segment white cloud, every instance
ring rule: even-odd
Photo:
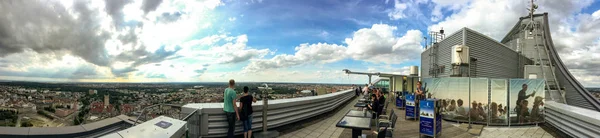
[[[354,33],[352,38],[346,38],[345,42],[348,44],[348,49],[347,54],[357,60],[362,60],[375,63],[398,64],[410,60],[418,59],[421,51],[420,43],[423,39],[421,31],[415,30],[409,30],[403,37],[399,38],[394,35],[394,31],[398,29],[396,27],[383,24],[376,24],[369,28],[364,28],[359,30]]]
[[[388,12],[388,16],[389,16],[391,20],[396,20],[401,19],[406,17],[406,14],[405,16],[404,12],[407,8],[407,4],[405,3],[401,3],[399,0],[395,0],[394,7],[395,8]]]
[[[320,63],[322,64],[335,62],[346,58],[345,53],[346,47],[340,45],[323,43],[312,44],[304,43],[306,44],[301,44],[295,48],[296,53],[293,55],[284,54],[278,55],[270,59],[260,59],[251,61],[243,70],[252,72],[259,71],[267,69],[280,68],[295,66],[303,64],[314,63]]]
[[[231,17],[227,19],[230,21],[235,21],[236,19],[236,17]]]
[[[204,60],[204,61],[215,64],[233,64],[247,61],[251,59],[263,57],[271,52],[269,49],[258,49],[252,48],[247,46],[248,39],[247,35],[243,35],[235,36],[235,37],[224,35],[214,35],[195,40],[188,41],[182,44],[183,49],[177,55],[188,58]],[[225,43],[219,46],[219,42],[223,42]]]
[[[347,46],[323,43],[311,44],[301,44],[295,48],[296,53],[293,55],[285,54],[277,55],[270,59],[260,59],[252,60],[244,69],[244,71],[254,72],[269,69],[285,68],[295,66],[314,63],[322,64],[331,63],[348,58],[375,63],[392,64],[399,64],[408,61],[418,59],[421,51],[420,43],[423,39],[421,31],[415,30],[408,30],[404,36],[400,37],[395,36],[394,33],[398,28],[384,24],[375,24],[370,28],[364,28],[354,32],[352,38],[346,38],[345,42]]]

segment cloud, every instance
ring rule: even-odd
[[[105,7],[107,14],[111,16],[113,20],[115,28],[116,27],[120,27],[123,21],[123,11],[122,11],[126,4],[128,4],[132,2],[131,0],[105,0]]]
[[[399,38],[394,35],[394,31],[396,31],[397,27],[384,24],[375,24],[370,28],[364,28],[359,30],[354,33],[352,38],[346,38],[345,41],[348,45],[348,49],[347,54],[356,60],[361,60],[375,63],[398,64],[410,60],[418,59],[422,50],[420,44],[422,41],[423,37],[421,32],[417,30],[408,30],[405,35]]]
[[[147,14],[148,12],[156,10],[159,5],[164,1],[162,0],[143,0],[142,6],[141,8],[144,12],[145,13]]]
[[[271,52],[268,48],[262,49],[258,49],[252,48],[247,46],[248,39],[247,35],[243,34],[235,37],[224,35],[215,35],[209,36],[199,39],[186,42],[182,46],[184,50],[179,54],[186,57],[203,58],[208,58],[213,59],[214,64],[234,64],[244,62],[250,60],[250,59],[261,58]]]
[[[401,19],[406,17],[406,14],[405,16],[404,12],[407,8],[408,7],[406,3],[402,3],[398,0],[395,0],[394,5],[394,9],[390,10],[390,12],[388,12],[388,16],[389,16],[391,20],[396,20]]]
[[[323,43],[311,44],[306,43],[295,47],[295,55],[283,54],[277,55],[270,59],[262,59],[252,60],[244,69],[244,71],[256,72],[257,71],[263,71],[267,69],[272,69],[283,68],[314,63],[323,64],[336,62],[344,59],[351,58],[357,60],[375,63],[394,64],[402,63],[406,61],[415,60],[420,57],[421,48],[420,43],[423,39],[421,31],[415,30],[408,30],[404,36],[400,37],[395,36],[394,33],[398,28],[384,24],[375,24],[370,28],[364,28],[354,32],[352,38],[346,38],[345,42],[347,46]]]
[[[15,1],[0,1],[0,32],[0,57],[23,52],[29,49],[33,50],[38,53],[65,53],[64,51],[80,57],[89,62],[101,66],[106,66],[111,63],[104,47],[104,43],[109,37],[109,33],[101,29],[100,18],[97,11],[87,6],[87,1],[74,1],[72,12],[79,17],[74,19],[69,13],[67,9],[59,3],[51,1],[45,2]]]
[[[243,70],[253,72],[268,69],[281,68],[295,66],[303,64],[314,63],[320,63],[322,64],[335,62],[346,58],[345,51],[346,51],[346,47],[340,45],[323,43],[312,44],[304,43],[306,44],[301,44],[295,48],[296,53],[293,55],[284,54],[278,55],[270,59],[259,59],[251,61]]]
[[[164,23],[169,23],[174,22],[180,19],[182,15],[182,13],[177,11],[175,12],[165,12],[160,15],[157,20],[158,20]]]
[[[230,21],[235,21],[236,19],[236,17],[231,17],[227,19]]]

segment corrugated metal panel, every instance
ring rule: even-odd
[[[523,78],[522,67],[518,65],[521,60],[522,64],[531,63],[531,61],[525,57],[520,55],[509,48],[492,39],[474,31],[466,28],[464,28],[443,40],[437,46],[437,64],[441,66],[445,66],[444,72],[439,74],[438,77],[449,77],[452,73],[452,67],[450,63],[451,57],[451,48],[455,45],[459,45],[463,43],[463,32],[466,32],[466,44],[470,49],[470,56],[477,59],[477,61],[471,63],[472,70],[471,75],[474,77],[503,78]],[[434,48],[430,48],[422,53],[422,66],[429,62],[429,57],[423,59]],[[422,67],[422,72],[429,72],[429,63],[427,67]],[[431,75],[421,75],[425,77],[431,77]]]
[[[427,49],[421,53],[421,69],[420,71],[421,75],[419,76],[426,77],[430,77],[429,69],[430,67],[429,63],[430,65],[429,59],[430,61],[429,52],[432,48],[429,48]]]
[[[586,109],[550,101],[547,101],[545,107],[545,120],[551,125],[568,135],[572,137],[584,137],[595,138],[600,137],[600,117],[597,116],[597,112],[593,110]]]

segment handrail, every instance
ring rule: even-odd
[[[341,106],[355,96],[353,89],[349,90],[344,90],[333,93],[330,93],[322,95],[296,98],[285,99],[269,100],[267,123],[267,128],[271,129],[319,115],[333,110]],[[189,133],[191,137],[225,137],[227,130],[227,123],[225,115],[223,111],[223,103],[192,103],[182,106],[181,114],[188,114],[185,119],[189,118],[188,123]],[[254,110],[252,122],[252,129],[256,131],[262,130],[263,116],[262,111],[263,109],[262,102],[258,101],[252,105]],[[235,134],[242,134],[241,129],[236,129]],[[241,127],[241,122],[236,122],[236,128]],[[193,114],[192,117],[187,117]]]
[[[599,112],[588,109],[583,108],[565,104],[559,103],[552,101],[546,101],[545,110],[545,118],[546,122],[559,130],[572,137],[600,137],[600,116],[598,116]]]
[[[197,113],[199,109],[197,109],[193,111],[187,115],[183,118],[182,118],[179,120],[188,121],[188,119],[196,113]]]

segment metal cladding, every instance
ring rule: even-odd
[[[452,34],[441,41],[430,45],[421,54],[421,75],[423,78],[452,77],[476,77],[499,78],[523,78],[536,77],[541,79],[545,79],[548,85],[547,100],[551,100],[592,110],[600,111],[600,102],[591,95],[571,74],[560,58],[552,40],[548,22],[548,14],[533,14],[533,21],[529,17],[531,16],[522,17],[500,42],[468,28],[464,28]],[[460,45],[469,47],[468,65],[465,69],[462,67],[453,66],[453,51],[456,51],[456,45]],[[527,27],[535,29],[528,30]],[[526,73],[526,67],[529,68]]]
[[[462,72],[466,76],[477,77],[500,78],[523,78],[523,69],[524,65],[530,64],[534,63],[531,60],[507,47],[495,40],[473,30],[466,28],[460,30],[447,37],[442,41],[426,49],[421,55],[421,76],[425,78],[430,77],[449,77],[453,74],[453,70],[451,62],[452,58],[452,47],[456,45],[464,45],[469,47],[469,58],[471,72]]]

